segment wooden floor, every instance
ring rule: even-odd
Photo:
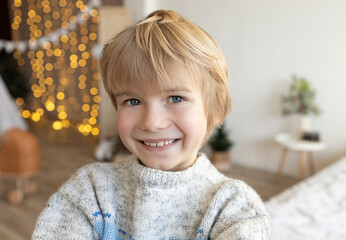
[[[24,202],[18,206],[10,205],[2,195],[0,199],[0,240],[25,240],[30,239],[37,218],[49,198],[58,188],[64,182],[79,168],[83,165],[94,161],[93,154],[93,150],[97,144],[98,138],[89,136],[85,137],[78,133],[73,129],[66,129],[59,131],[52,130],[48,121],[44,120],[37,124],[31,124],[31,130],[39,140],[41,153],[41,171],[35,179],[39,186],[39,190],[36,194],[25,197]],[[245,181],[257,191],[265,201],[298,181],[294,179],[283,176],[280,184],[276,183],[272,174],[239,166],[234,166],[230,174],[232,177],[241,179]]]

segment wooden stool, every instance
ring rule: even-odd
[[[38,142],[34,136],[30,133],[19,129],[13,128],[6,132],[3,138],[3,142],[0,148],[0,183],[9,182],[9,180],[14,180],[14,186],[10,186],[7,195],[9,201],[14,204],[18,204],[22,202],[25,194],[36,192],[37,187],[34,183],[30,181],[30,178],[34,176],[38,173],[40,161],[39,146]]]
[[[323,142],[306,141],[294,138],[291,134],[287,133],[282,133],[275,136],[275,141],[283,147],[282,155],[277,174],[276,180],[280,182],[282,173],[286,159],[288,151],[294,151],[299,152],[299,170],[300,180],[303,180],[305,177],[306,167],[305,165],[307,158],[309,162],[310,174],[314,174],[313,152],[323,150],[327,145]]]

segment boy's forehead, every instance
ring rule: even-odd
[[[195,90],[201,86],[197,78],[188,71],[183,67],[179,68],[175,67],[170,69],[170,70],[167,74],[167,78],[163,79],[154,78],[150,77],[143,79],[128,79],[119,86],[118,87],[116,92],[130,92],[138,94],[147,94],[151,95],[159,93],[169,92],[186,91],[191,91]]]

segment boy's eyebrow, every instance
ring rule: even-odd
[[[176,88],[172,89],[168,89],[162,90],[167,93],[174,92],[193,92],[189,89],[185,88]]]
[[[162,91],[166,93],[183,92],[191,92],[189,93],[193,92],[189,89],[185,88],[174,88],[170,89],[166,89]],[[114,94],[115,97],[130,96],[134,96],[135,94],[135,93],[128,91],[121,91]]]
[[[128,96],[133,96],[134,94],[134,93],[127,91],[120,91],[122,92],[118,92],[114,94],[115,97]]]

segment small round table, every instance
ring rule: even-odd
[[[276,179],[278,181],[280,181],[284,165],[286,160],[287,154],[289,150],[299,152],[299,166],[300,178],[301,180],[305,178],[305,171],[306,155],[308,155],[309,166],[310,168],[310,173],[313,174],[315,170],[314,169],[313,156],[313,152],[320,151],[326,148],[326,143],[322,141],[308,141],[302,140],[295,138],[292,134],[288,133],[281,133],[275,136],[275,141],[280,144],[283,148],[282,155],[277,174]]]

